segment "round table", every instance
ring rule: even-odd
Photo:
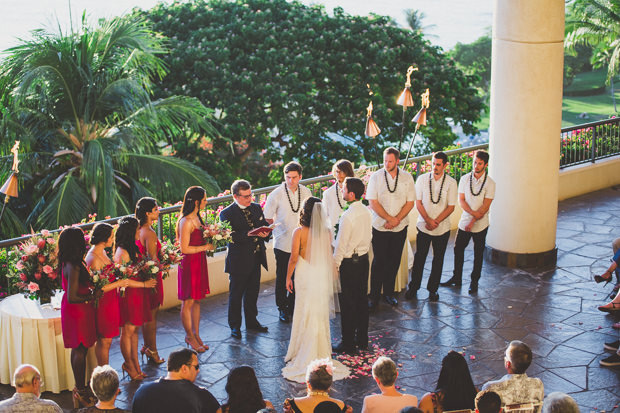
[[[32,364],[40,370],[44,384],[44,391],[51,391],[55,393],[72,389],[75,385],[70,359],[71,349],[65,349],[62,335],[61,318],[60,310],[47,306],[41,307],[35,300],[26,299],[21,293],[6,298],[0,302],[0,379],[1,384],[11,384],[13,373],[20,364]],[[96,364],[94,351],[89,351],[87,361],[87,378]],[[60,296],[52,298],[52,303],[60,303]]]

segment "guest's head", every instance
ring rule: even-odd
[[[489,160],[489,153],[483,150],[479,150],[475,152],[475,157],[483,162],[485,166],[488,164]]]
[[[332,384],[333,380],[333,373],[334,367],[330,359],[318,359],[313,361],[308,365],[306,373],[306,381],[307,385],[311,390],[320,391],[328,391]]]
[[[118,394],[119,386],[119,376],[115,369],[108,365],[99,366],[94,369],[90,380],[90,385],[93,392],[98,399],[103,402],[109,402],[114,400]]]
[[[384,165],[385,171],[391,172],[395,170],[398,166],[400,153],[395,147],[389,147],[384,150],[383,155]]]
[[[500,413],[501,409],[501,400],[500,396],[496,393],[489,390],[479,392],[476,396],[475,401],[476,412],[481,413]]]
[[[138,236],[139,222],[137,219],[132,216],[125,216],[119,220],[117,229],[115,235],[114,250],[120,247],[127,251],[132,261],[136,261],[139,251],[136,245],[136,240]]]
[[[105,223],[97,223],[93,228],[90,235],[90,244],[95,245],[105,243],[105,247],[111,247],[114,240],[112,236],[114,228],[112,225]]]
[[[321,199],[314,197],[309,197],[303,202],[302,209],[300,213],[299,223],[301,226],[310,227],[310,224],[313,211],[313,208],[316,203],[321,203]]]
[[[157,201],[151,197],[144,197],[139,199],[136,205],[135,210],[135,215],[139,222],[140,227],[144,226],[150,222],[156,221],[159,215],[159,210],[157,205]]]
[[[258,381],[254,371],[250,366],[241,366],[230,370],[225,388],[228,395],[228,399],[225,405],[226,411],[237,412],[253,412],[266,407]]]
[[[347,201],[360,200],[363,195],[365,191],[365,186],[362,180],[358,178],[352,177],[348,177],[344,179],[343,190],[343,198]],[[351,196],[347,194],[353,194],[354,198],[350,199]]]
[[[283,169],[284,173],[284,177],[287,187],[292,190],[297,190],[299,182],[302,177],[302,166],[297,162],[292,161],[286,164]]]
[[[570,396],[564,393],[560,392],[553,392],[547,396],[544,400],[541,413],[579,413],[580,409],[574,399]]]
[[[447,156],[443,151],[434,153],[432,158],[433,174],[436,176],[441,176],[444,172],[447,166],[448,160]]]
[[[86,244],[83,231],[77,227],[68,227],[63,230],[60,235],[58,241],[58,253],[57,255],[60,269],[66,263],[71,263],[75,265],[80,265],[83,261],[86,250]]]
[[[347,177],[353,177],[355,176],[354,172],[353,165],[350,161],[344,159],[340,159],[334,164],[332,168],[332,174],[337,181],[341,183]]]
[[[28,364],[22,364],[15,369],[13,380],[17,393],[33,393],[38,397],[41,392],[41,388],[43,383],[41,379],[41,375],[39,371],[35,366]]]
[[[422,410],[416,407],[410,406],[409,406],[401,409],[399,413],[424,413]]]
[[[206,206],[206,191],[202,187],[198,186],[191,186],[186,190],[181,210],[182,218],[196,211],[201,224],[204,224],[202,218],[198,212]],[[177,227],[178,229],[178,222]]]
[[[200,369],[200,366],[198,361],[197,352],[192,349],[185,348],[181,348],[170,353],[167,363],[167,369],[168,373],[166,378],[172,380],[176,380],[185,379],[194,382]]]
[[[243,207],[247,207],[251,204],[252,200],[252,194],[251,187],[250,183],[246,180],[235,180],[231,186],[231,192],[235,201]]]
[[[532,361],[532,352],[528,345],[518,340],[514,340],[509,345],[505,354],[505,367],[509,374],[524,374]]]
[[[342,409],[338,406],[338,404],[332,401],[323,401],[315,406],[313,413],[341,413]]]
[[[384,356],[380,356],[375,362],[372,367],[372,374],[377,383],[384,387],[389,387],[393,386],[396,380],[398,373],[396,365],[390,358]]]
[[[451,350],[443,359],[441,368],[437,384],[437,390],[439,390],[444,394],[443,407],[444,410],[452,410],[468,408],[473,410],[474,406],[474,400],[477,392],[473,383],[466,360],[461,354]]]

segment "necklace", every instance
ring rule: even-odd
[[[298,205],[296,210],[293,206],[293,204],[289,194],[286,184],[284,182],[283,186],[284,185],[285,190],[289,204],[293,213],[297,213],[299,211],[301,204],[301,190],[299,187],[297,188],[298,198]]]
[[[393,190],[391,189],[390,189],[388,181],[387,174],[386,170],[384,168],[384,175],[385,181],[387,188],[390,193],[394,193],[396,191],[398,183],[399,174],[399,170],[397,167],[397,171],[395,181],[395,185]]]
[[[440,201],[443,188],[446,177],[446,174],[444,173],[439,193],[438,201],[434,201],[433,198],[432,181],[433,179],[432,172],[429,177],[429,183],[430,199],[433,204],[438,204]]]
[[[339,191],[340,193],[338,184],[337,180],[335,184],[336,188],[336,196],[340,209],[344,209],[344,208],[340,200],[339,194]]]
[[[473,180],[474,172],[472,172],[470,176],[470,190],[472,195],[475,196],[479,196],[483,189],[487,179],[488,174],[486,173],[482,184],[478,193],[474,193],[473,186]]]
[[[307,393],[308,396],[320,396],[329,397],[329,396],[328,392],[324,391],[321,391],[309,390]]]

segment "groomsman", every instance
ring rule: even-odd
[[[400,152],[392,146],[384,150],[384,167],[372,174],[369,180],[366,197],[369,201],[373,216],[372,246],[374,254],[371,271],[371,290],[368,305],[371,309],[377,306],[382,290],[385,302],[393,306],[398,304],[394,294],[395,279],[400,263],[403,247],[407,237],[408,215],[415,203],[416,197],[413,178],[409,173],[398,167]]]
[[[460,287],[462,283],[462,274],[464,259],[464,251],[472,237],[474,246],[474,260],[469,291],[470,295],[478,292],[478,284],[481,274],[486,237],[489,224],[489,208],[494,198],[496,185],[493,179],[489,177],[486,171],[490,154],[482,150],[477,151],[473,160],[473,171],[461,177],[458,189],[459,203],[463,211],[459,224],[454,250],[454,270],[452,278],[440,285],[445,286],[453,285]]]
[[[340,344],[332,348],[336,352],[353,352],[356,344],[362,350],[368,349],[368,324],[369,318],[366,297],[368,282],[369,260],[367,255],[371,245],[372,231],[372,216],[369,210],[360,201],[365,189],[364,183],[359,178],[346,177],[342,186],[342,196],[345,201],[352,202],[349,207],[341,216],[339,222],[339,227],[335,243],[334,259],[340,275],[341,292],[339,296],[340,306],[342,339]]]
[[[346,201],[342,198],[343,188],[343,183],[346,177],[355,177],[353,166],[351,162],[343,159],[338,161],[333,165],[332,174],[336,181],[336,183],[323,192],[322,202],[327,211],[328,216],[330,219],[332,227],[336,225],[341,215],[346,204]]]
[[[230,284],[228,310],[228,321],[232,337],[241,339],[241,304],[243,299],[246,329],[262,332],[267,332],[268,328],[260,324],[257,319],[257,301],[260,285],[261,265],[267,270],[267,265],[265,241],[269,236],[268,232],[261,233],[257,236],[250,236],[249,232],[257,228],[268,225],[260,205],[252,202],[251,184],[245,180],[236,180],[230,188],[235,202],[220,212],[220,220],[229,222],[232,228],[232,241],[228,246],[227,254],[225,262],[225,270],[229,275]]]
[[[294,306],[294,293],[287,294],[286,283],[288,264],[292,247],[292,234],[299,224],[299,212],[304,201],[312,195],[309,189],[298,183],[302,178],[302,166],[296,162],[290,162],[284,166],[285,182],[268,195],[264,208],[264,214],[270,224],[275,222],[276,226],[273,231],[274,239],[274,252],[276,260],[276,279],[275,294],[276,304],[278,308],[280,321],[288,323],[293,312]]]
[[[443,152],[436,152],[432,159],[433,170],[420,176],[416,183],[416,193],[417,199],[416,204],[419,214],[417,226],[416,250],[409,288],[406,294],[407,299],[413,299],[421,285],[423,270],[431,243],[433,250],[433,257],[431,273],[427,285],[430,301],[439,301],[439,296],[437,291],[440,281],[443,266],[444,256],[450,233],[450,225],[449,216],[454,211],[457,199],[457,185],[455,179],[445,173],[448,161],[447,155]]]

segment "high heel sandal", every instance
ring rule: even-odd
[[[126,363],[123,363],[122,366],[123,378],[125,377],[125,373],[130,377],[132,381],[138,381],[142,380],[147,376],[142,373],[142,372],[132,375],[128,368],[127,369]]]
[[[185,342],[188,348],[189,347],[191,346],[192,349],[199,353],[203,353],[206,351],[205,347],[198,344],[197,340],[193,339],[194,340],[187,338],[189,337],[185,337]],[[194,341],[196,344],[198,345],[194,345]]]
[[[151,350],[150,348],[145,345],[144,344],[140,351],[142,358],[143,362],[146,355],[148,361],[152,361],[156,364],[161,364],[165,362],[164,358],[160,358],[158,352],[156,351]]]
[[[605,281],[606,281],[605,286],[612,280],[612,276],[611,273],[606,272],[605,274],[609,274],[609,278],[608,276],[607,278],[600,275],[596,275],[594,276],[594,280],[597,284],[602,282]]]
[[[76,387],[75,386],[72,392],[73,405],[75,409],[82,407],[87,407],[94,406],[96,402],[96,398],[94,400],[92,394],[87,387],[81,390]]]
[[[616,303],[612,302],[600,307],[599,305],[598,310],[603,312],[612,313],[620,311],[620,303]]]
[[[209,350],[209,346],[204,344],[201,339],[198,335],[195,335],[195,337],[200,346],[201,346],[206,349],[204,350]]]

